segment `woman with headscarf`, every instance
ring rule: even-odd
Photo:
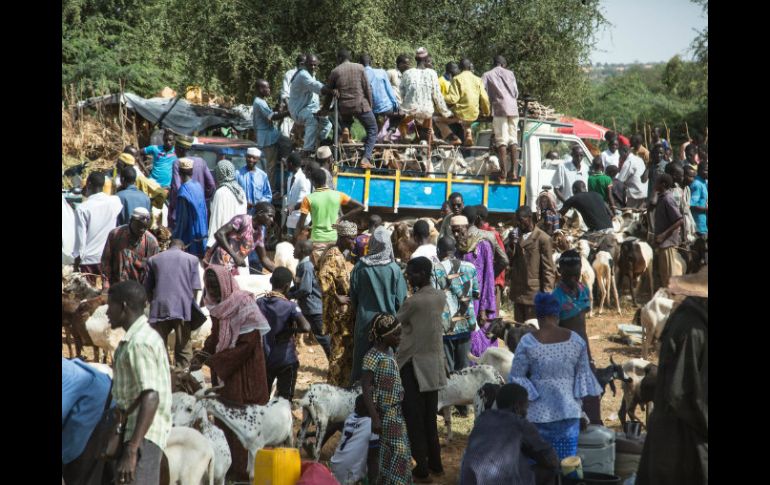
[[[372,320],[377,313],[396,314],[407,294],[406,282],[399,266],[395,262],[389,231],[382,226],[377,228],[368,243],[368,254],[360,258],[353,269],[350,280],[350,299],[355,311],[354,354],[350,384],[360,380],[363,357],[372,345],[369,339]]]
[[[559,303],[559,325],[574,332],[580,336],[585,343],[591,369],[595,370],[594,362],[591,356],[591,352],[586,330],[586,314],[590,308],[590,298],[588,288],[580,282],[581,264],[581,258],[578,252],[574,250],[569,250],[562,253],[558,263],[561,279],[552,293]],[[583,399],[583,408],[592,424],[602,424],[600,413],[600,397],[591,395]]]
[[[350,304],[350,272],[347,266],[343,252],[354,247],[357,228],[353,222],[342,221],[334,226],[337,232],[337,238],[336,245],[327,248],[318,261],[318,279],[322,294],[322,301],[323,321],[326,327],[322,333],[328,333],[331,340],[330,347],[328,383],[345,388],[348,384],[353,362],[353,313]]]
[[[202,351],[192,361],[190,370],[198,370],[204,362],[211,370],[213,385],[225,385],[218,393],[222,398],[240,404],[267,404],[269,397],[266,373],[265,355],[262,344],[263,338],[270,330],[270,326],[257,305],[254,295],[240,289],[236,281],[227,269],[219,265],[211,265],[204,273],[205,294],[204,299],[212,320],[211,334],[206,340]],[[232,464],[228,473],[228,478],[239,481],[248,480],[248,453],[234,433],[224,423],[216,422],[225,434],[232,456]]]
[[[577,333],[559,325],[559,315],[562,308],[560,300],[553,294],[537,293],[534,300],[539,329],[522,337],[514,353],[514,358],[509,376],[509,382],[519,384],[527,390],[530,403],[526,418],[535,425],[543,439],[550,442],[558,454],[559,460],[576,455],[581,413],[581,399],[587,396],[600,396],[601,388],[590,367],[588,360],[587,344]]]
[[[234,166],[229,160],[223,159],[218,162],[215,171],[215,177],[218,187],[212,199],[210,206],[210,214],[207,247],[213,247],[216,241],[214,234],[223,226],[232,220],[235,216],[247,213],[247,204],[246,195],[236,179]]]

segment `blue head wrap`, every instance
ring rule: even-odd
[[[534,302],[535,310],[537,318],[540,318],[552,315],[559,315],[560,311],[560,303],[556,296],[549,293],[540,292],[535,295]]]

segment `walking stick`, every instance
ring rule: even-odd
[[[687,122],[685,120],[685,124],[687,140],[688,142],[692,140],[690,134],[689,135],[689,130]]]
[[[339,151],[339,120],[338,99],[335,94],[334,101],[334,107],[335,113],[334,118],[334,136],[335,158],[335,162],[338,162],[340,158]]]

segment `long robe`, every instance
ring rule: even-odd
[[[352,366],[353,350],[353,331],[354,323],[351,305],[341,305],[337,299],[337,295],[350,295],[350,274],[344,257],[335,245],[322,254],[317,275],[322,294],[324,332],[330,336],[330,345],[331,349],[327,382],[340,387],[347,387]]]
[[[270,398],[267,386],[265,357],[260,332],[256,330],[239,336],[235,347],[215,353],[219,332],[219,320],[212,317],[212,332],[205,342],[203,351],[212,354],[206,362],[212,372],[212,384],[217,386],[221,379],[225,383],[219,393],[222,398],[241,404],[266,404]],[[232,456],[232,463],[228,473],[229,478],[240,481],[248,481],[248,452],[227,425],[217,419],[216,423],[225,434]]]
[[[688,297],[670,316],[661,336],[661,345],[653,411],[649,419],[647,435],[638,471],[637,484],[641,485],[708,484],[708,299]]]
[[[203,189],[198,182],[191,180],[182,185],[179,189],[176,207],[176,224],[172,235],[173,239],[181,239],[188,247],[186,252],[200,257],[204,256],[208,234],[207,213],[206,203]]]
[[[372,318],[377,314],[381,312],[395,315],[406,297],[407,293],[406,282],[399,266],[393,262],[383,265],[368,266],[360,260],[353,269],[350,282],[351,290],[351,302],[356,309],[354,337],[354,355],[350,383],[354,383],[360,379],[364,356],[371,347],[372,343],[369,339]]]

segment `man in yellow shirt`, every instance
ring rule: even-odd
[[[441,93],[445,98],[448,93],[451,83],[454,77],[458,75],[460,72],[458,65],[454,62],[450,62],[445,65],[445,73],[439,77],[439,84]]]
[[[488,96],[483,86],[482,79],[473,74],[471,60],[461,59],[460,64],[461,73],[454,77],[445,98],[446,104],[453,110],[454,118],[436,120],[436,123],[443,137],[451,140],[453,144],[459,144],[456,135],[452,134],[449,124],[458,122],[462,124],[465,132],[465,146],[473,145],[472,133],[470,125],[481,115],[490,117],[490,104]]]

